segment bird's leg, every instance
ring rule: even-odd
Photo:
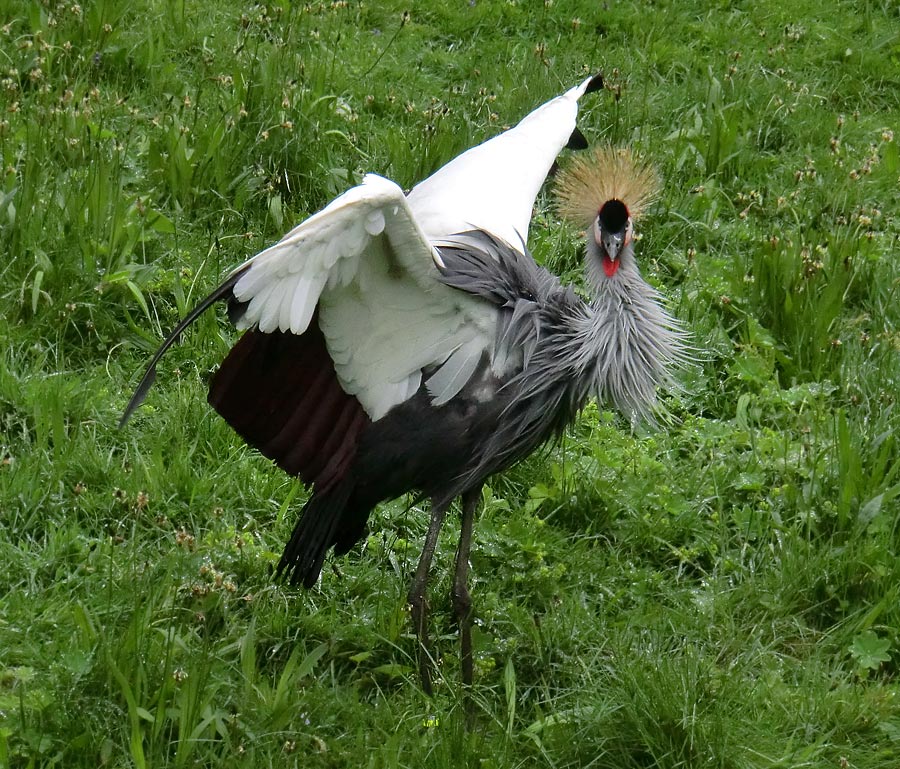
[[[433,692],[431,679],[432,663],[427,630],[427,619],[428,609],[426,592],[429,573],[439,533],[449,502],[437,504],[432,500],[431,518],[420,558],[417,567],[413,583],[408,594],[408,603],[410,607],[412,620],[418,643],[417,655],[420,675],[423,689],[427,695],[431,696]]]
[[[456,560],[454,580],[451,595],[452,603],[460,634],[462,679],[465,686],[471,686],[473,679],[473,663],[471,629],[471,598],[467,587],[470,549],[473,527],[474,513],[481,496],[481,485],[465,492],[462,496],[462,507],[461,530]]]

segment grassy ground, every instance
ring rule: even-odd
[[[892,767],[900,764],[900,485],[897,398],[900,375],[900,158],[900,8],[892,1],[707,3],[573,0],[445,3],[351,2],[258,5],[111,0],[95,3],[4,1],[0,25],[0,499],[0,766],[596,767]],[[408,185],[599,67],[608,76],[606,92],[586,98],[581,124],[589,139],[631,143],[653,158],[666,182],[661,202],[644,223],[639,258],[706,354],[669,406],[677,419],[663,430],[635,432],[602,406],[590,408],[562,445],[494,480],[477,526],[474,562],[477,728],[466,734],[448,592],[456,522],[441,540],[431,600],[443,679],[433,700],[421,695],[403,598],[426,521],[402,499],[377,511],[366,545],[327,565],[320,585],[306,593],[274,585],[270,573],[305,491],[243,445],[205,404],[205,380],[235,338],[222,317],[209,316],[168,358],[149,401],[123,432],[115,426],[139,371],[162,335],[221,275],[371,170]],[[532,232],[538,257],[574,281],[580,274],[574,240],[542,198]]]

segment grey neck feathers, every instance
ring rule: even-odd
[[[673,385],[672,370],[684,365],[689,357],[685,333],[677,321],[664,311],[660,294],[641,277],[634,257],[632,244],[621,252],[619,268],[612,277],[607,277],[602,266],[597,246],[589,236],[587,251],[586,276],[593,295],[589,312],[583,319],[579,332],[581,353],[587,374],[593,366],[593,389],[600,402],[610,403],[630,419],[651,418],[657,407],[656,394],[659,387]]]

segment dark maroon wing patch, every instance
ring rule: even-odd
[[[244,440],[287,472],[322,492],[344,477],[355,456],[361,431],[371,422],[358,401],[341,388],[315,316],[303,335],[284,332],[263,333],[255,329],[248,330],[235,345],[211,380],[208,401]]]

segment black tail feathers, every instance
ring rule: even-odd
[[[291,584],[301,584],[307,588],[312,587],[319,577],[327,550],[336,542],[346,506],[354,485],[346,480],[321,493],[314,492],[302,510],[291,537],[284,550],[276,569],[276,577],[285,579]]]

